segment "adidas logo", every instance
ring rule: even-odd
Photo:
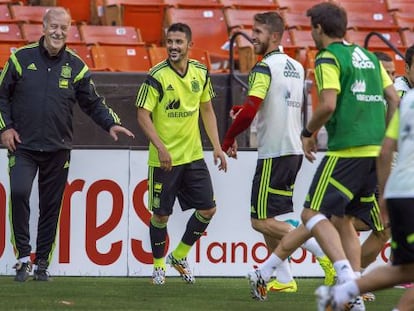
[[[174,89],[172,85],[170,83],[166,89],[168,91],[174,91]]]
[[[69,168],[70,164],[69,161],[66,161],[64,165],[64,169]]]
[[[26,69],[31,70],[35,70],[36,72],[37,68],[36,65],[33,63],[32,63],[26,67],[28,68]]]
[[[352,55],[352,63],[355,68],[362,69],[375,69],[375,65],[374,64],[362,50],[358,47],[356,47],[353,52]]]
[[[300,79],[300,75],[299,74],[296,70],[293,64],[288,60],[287,59],[286,64],[284,70],[284,76],[286,77],[290,77]]]

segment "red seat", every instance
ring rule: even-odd
[[[221,3],[226,7],[230,7],[238,9],[251,9],[270,10],[274,10],[278,8],[277,4],[272,0],[221,0]]]
[[[66,8],[70,11],[71,17],[76,23],[83,22],[89,23],[91,19],[91,5],[90,0],[56,0],[56,4],[57,6],[61,6]]]
[[[321,0],[275,0],[275,2],[279,9],[286,9],[291,12],[295,12],[302,13],[306,15],[307,10],[309,9],[316,4],[320,4]]]
[[[293,28],[306,29],[310,29],[311,27],[310,18],[306,16],[306,13],[302,12],[301,13],[297,12],[291,12],[287,10],[283,10],[285,11],[282,11],[282,16],[284,20],[286,28],[288,29]]]
[[[0,68],[2,69],[9,58],[12,52],[16,51],[15,50],[23,45],[23,43],[19,43],[19,42],[14,43],[0,42]]]
[[[13,23],[14,21],[12,18],[9,8],[10,7],[6,4],[0,4],[0,23]]]
[[[344,8],[347,12],[348,16],[353,14],[354,13],[360,13],[362,12],[374,14],[386,14],[388,13],[388,9],[386,3],[382,0],[369,0],[369,2],[365,1],[357,0],[342,0],[338,1],[339,5]]]
[[[397,30],[397,26],[391,14],[387,13],[377,13],[370,11],[365,11],[361,12],[353,12],[348,14],[348,29],[365,30],[375,31],[382,30]]]
[[[227,8],[225,9],[224,10],[224,14],[228,28],[229,29],[240,28],[244,28],[251,29],[253,26],[254,21],[253,19],[255,14],[260,13],[264,12],[263,11],[259,9],[241,9]]]
[[[53,6],[38,6],[16,5],[11,5],[10,8],[11,15],[13,19],[19,22],[26,23],[43,23],[43,17],[45,13],[48,9],[53,8]]]
[[[400,30],[404,30],[407,29],[413,31],[414,29],[414,16],[413,12],[407,13],[395,12],[393,15],[393,17],[395,21],[396,24]]]
[[[13,43],[15,44],[15,42],[21,43],[25,43],[25,41],[21,32],[21,30],[18,24],[12,24],[0,24],[0,42],[4,42]]]
[[[163,35],[164,13],[166,5],[163,0],[106,0],[106,4],[104,8],[104,20],[106,25],[116,25],[131,26],[141,30],[142,40],[148,43],[160,45],[163,39]]]
[[[125,45],[132,44],[130,45],[145,44],[143,43],[140,31],[135,28],[131,26],[104,26],[81,24],[83,25],[79,25],[79,30],[82,40],[88,44],[114,44]]]
[[[28,42],[35,42],[39,40],[39,39],[43,34],[43,25],[41,24],[22,24],[21,27],[24,39]],[[72,25],[69,29],[69,30],[66,43],[67,42],[68,44],[73,43],[80,43],[82,42],[80,34],[78,29],[76,25]]]
[[[125,72],[147,72],[151,67],[150,58],[146,47],[141,45],[132,46],[132,45],[125,46],[117,45],[95,45],[91,47],[91,53],[95,67],[95,70],[118,71]]]
[[[205,0],[201,1],[187,0],[164,0],[164,1],[166,5],[181,8],[222,8],[223,6],[222,1],[218,0]]]
[[[361,46],[364,46],[365,39],[370,32],[371,31],[357,31],[352,29],[347,31],[346,38],[349,42],[357,44]],[[395,31],[377,31],[384,37],[396,47],[400,47],[404,46],[402,39],[399,33]],[[372,49],[379,49],[387,47],[387,46],[381,39],[374,35],[369,38],[368,47]]]
[[[389,11],[398,11],[406,13],[413,12],[414,12],[414,2],[411,0],[385,0],[387,7]]]
[[[84,43],[69,43],[68,46],[71,49],[77,54],[79,55],[82,60],[86,63],[90,70],[94,70],[95,67],[91,53],[91,48]]]
[[[404,30],[400,32],[404,46],[406,47],[410,47],[410,46],[414,45],[414,31],[406,30]]]

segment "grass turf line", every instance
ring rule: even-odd
[[[270,292],[267,301],[262,302],[256,301],[250,298],[247,279],[241,278],[198,278],[194,285],[186,284],[178,277],[168,277],[164,286],[153,286],[148,278],[100,277],[54,277],[52,282],[37,282],[30,280],[24,283],[13,282],[13,277],[3,275],[0,279],[0,310],[40,310],[44,311],[53,310],[83,310],[87,311],[98,310],[124,310],[157,311],[165,310],[172,311],[208,311],[212,310],[225,311],[256,311],[276,310],[285,311],[298,311],[317,310],[313,293],[317,286],[321,285],[323,279],[296,278],[298,289],[298,293],[280,293]],[[404,292],[400,288],[381,291],[376,293],[376,302],[366,302],[367,311],[390,311]]]

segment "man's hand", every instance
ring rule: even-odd
[[[111,127],[109,131],[110,136],[113,137],[114,141],[118,141],[118,134],[120,133],[125,134],[125,135],[130,137],[135,138],[135,136],[131,131],[124,127],[119,125],[115,125]]]
[[[222,150],[218,149],[214,149],[213,154],[214,159],[214,163],[215,165],[219,164],[219,171],[222,170],[225,172],[227,172],[227,163],[226,158]],[[220,159],[220,163],[218,163],[218,159]]]
[[[314,136],[308,137],[301,136],[302,146],[306,159],[312,163],[316,159],[315,155],[317,151],[317,146],[316,139]]]
[[[16,149],[16,143],[21,143],[20,137],[16,130],[12,128],[5,130],[1,135],[1,141],[2,143],[9,151],[14,152]]]

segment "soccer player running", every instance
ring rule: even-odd
[[[316,139],[313,134],[324,125],[328,131],[328,151],[317,169],[307,195],[301,216],[304,224],[285,235],[273,254],[257,269],[248,274],[252,291],[258,299],[266,299],[266,283],[276,268],[307,239],[313,235],[333,263],[339,283],[356,278],[360,268],[360,242],[352,221],[354,210],[363,207],[358,203],[362,200],[373,200],[376,186],[375,163],[385,131],[386,115],[388,121],[400,101],[389,77],[375,55],[357,45],[348,44],[343,41],[347,26],[347,16],[344,9],[331,2],[324,2],[314,6],[306,12],[311,19],[311,33],[319,52],[314,65],[319,97],[319,103],[306,127],[302,131],[301,136],[305,157],[313,163],[317,149]],[[365,310],[362,299],[358,298],[352,301],[352,310]],[[327,217],[336,218],[336,229]],[[389,108],[385,109],[384,96]]]
[[[203,234],[216,211],[212,183],[208,169],[204,160],[199,123],[200,115],[213,148],[214,163],[218,165],[219,170],[227,171],[226,155],[221,150],[218,134],[216,118],[211,100],[215,95],[206,66],[187,57],[192,44],[192,34],[189,26],[182,23],[175,23],[168,28],[166,36],[166,44],[168,58],[151,69],[146,79],[139,89],[136,101],[138,123],[150,141],[149,152],[148,191],[148,208],[153,212],[149,230],[154,263],[154,268],[152,278],[153,284],[160,285],[165,283],[166,262],[175,268],[186,283],[194,283],[195,279],[187,261],[187,255],[193,245]],[[188,221],[186,229],[178,246],[165,258],[167,239],[167,223],[177,197],[182,210],[196,209]]]
[[[248,95],[244,104],[232,107],[231,114],[234,118],[234,122],[226,133],[223,143],[222,148],[230,157],[237,158],[237,145],[235,137],[249,127],[257,113],[258,119],[257,127],[258,133],[258,157],[255,174],[252,182],[251,201],[251,223],[253,228],[262,234],[269,251],[273,251],[283,236],[295,228],[287,222],[276,219],[276,217],[293,211],[292,197],[295,180],[302,163],[303,155],[300,138],[302,110],[304,91],[304,70],[301,64],[284,53],[279,48],[284,29],[284,23],[282,18],[277,12],[266,12],[255,15],[252,36],[255,54],[263,56],[262,60],[253,67],[249,75],[249,86]],[[288,292],[297,292],[297,285],[292,276],[288,260],[285,260],[278,271],[277,279],[267,285],[274,290]],[[325,272],[327,284],[333,284],[335,274],[331,263],[313,238],[302,245],[314,254]]]
[[[414,172],[414,144],[412,131],[414,127],[414,90],[410,90],[401,101],[400,113],[396,112],[388,128],[382,147],[377,166],[380,192],[380,207],[384,220],[389,219],[391,226],[392,243],[391,244],[393,255],[392,265],[383,265],[374,269],[361,278],[331,287],[324,286],[318,288],[318,310],[323,311],[328,309],[336,311],[344,310],[344,306],[350,299],[365,292],[388,288],[401,283],[414,282],[414,180],[413,176]],[[393,311],[406,311],[413,310],[414,302],[414,287],[406,290]],[[391,165],[393,161],[393,153],[398,148],[398,156],[395,165],[391,171]]]

